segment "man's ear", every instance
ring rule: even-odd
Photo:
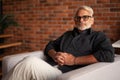
[[[94,22],[94,17],[92,17],[91,19],[91,23],[93,26]]]

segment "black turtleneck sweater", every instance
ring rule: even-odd
[[[50,41],[46,47],[44,53],[47,57],[48,58],[47,61],[49,64],[54,65],[56,64],[48,54],[48,51],[52,49],[57,50],[55,51],[67,52],[72,54],[77,57],[79,56],[83,56],[91,54],[93,54],[96,59],[100,62],[113,62],[114,60],[114,50],[111,44],[109,39],[104,35],[104,33],[98,31],[94,31],[90,28],[91,29],[87,29],[83,31],[80,31],[76,28],[75,27],[72,31],[68,31],[63,34],[62,36],[57,39],[53,41]],[[68,66],[64,65],[66,66],[59,66],[59,68],[63,73],[66,72],[79,68],[83,66],[86,66],[84,65],[78,65],[72,66]]]

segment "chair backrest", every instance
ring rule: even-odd
[[[5,73],[9,73],[7,72],[11,70],[9,69],[11,69],[20,61],[24,58],[28,56],[34,56],[38,57],[42,59],[45,59],[45,57],[43,53],[43,51],[35,51],[33,52],[29,52],[18,54],[13,55],[5,56],[2,61],[2,68],[3,76],[7,74]]]

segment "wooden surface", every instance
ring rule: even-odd
[[[12,34],[0,34],[0,38],[4,38],[11,37],[14,35]]]
[[[0,43],[0,49],[9,48],[10,47],[18,46],[22,44],[21,42]],[[0,34],[0,38],[10,38],[10,37],[13,37],[13,34]],[[1,77],[2,77],[2,63],[0,64],[0,80],[1,80]],[[0,55],[0,62],[2,62],[2,58],[7,55],[6,54]],[[7,54],[8,55],[8,54]]]
[[[16,46],[18,46],[22,44],[21,42],[15,42],[13,43],[1,43],[0,45],[0,49],[11,47]]]

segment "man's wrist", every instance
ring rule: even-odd
[[[75,57],[74,60],[74,65],[77,65],[77,57]]]
[[[48,53],[51,58],[54,59],[57,53],[56,51],[52,49],[52,51],[51,49]]]

